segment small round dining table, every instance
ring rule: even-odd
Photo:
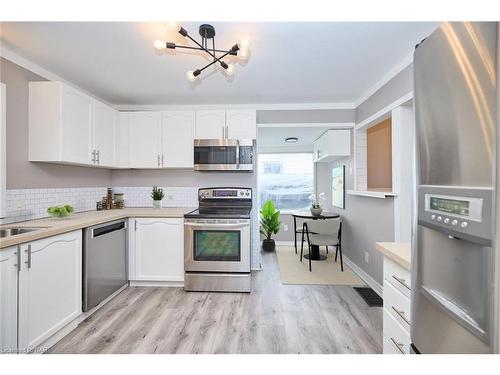
[[[297,234],[302,234],[302,228],[300,228],[300,231],[297,231],[297,219],[314,220],[318,220],[335,219],[340,217],[340,215],[335,213],[329,212],[323,212],[319,215],[314,215],[309,211],[298,211],[290,213],[293,217],[294,225],[294,239],[295,251],[297,254]],[[319,246],[315,245],[311,245],[311,260],[315,260],[320,261],[328,259],[325,255],[321,255],[319,250]],[[304,257],[309,260],[309,254],[305,254]]]

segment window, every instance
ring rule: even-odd
[[[269,198],[276,204],[277,208],[283,211],[307,209],[310,205],[309,197],[313,192],[313,162],[312,153],[281,153],[277,154],[259,154],[258,161],[259,193],[260,205]]]

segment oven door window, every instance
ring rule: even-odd
[[[236,158],[237,150],[236,146],[196,146],[194,149],[194,164],[236,164]]]
[[[241,261],[240,231],[222,230],[194,230],[194,248],[193,257],[195,261],[232,261],[237,262]]]

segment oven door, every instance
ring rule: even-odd
[[[201,171],[214,171],[237,170],[239,162],[239,157],[238,153],[239,149],[237,140],[219,139],[195,139],[194,146],[194,170]]]
[[[250,272],[250,220],[246,219],[186,219],[184,226],[185,230],[185,271],[190,272]]]

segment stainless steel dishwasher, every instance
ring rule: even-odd
[[[127,226],[125,220],[120,220],[89,227],[84,229],[83,274],[83,311],[87,311],[91,309],[128,283],[127,270]]]

